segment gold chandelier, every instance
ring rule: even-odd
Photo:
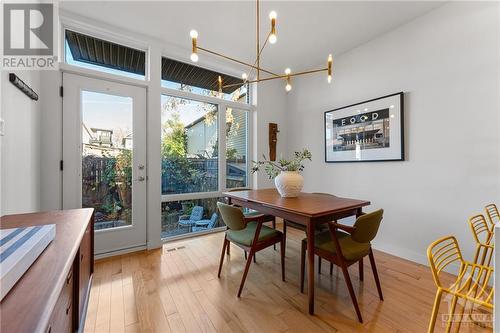
[[[274,10],[269,13],[271,28],[261,48],[260,45],[260,33],[259,29],[260,19],[260,15],[259,0],[256,0],[256,59],[253,65],[249,63],[239,60],[205,48],[198,45],[198,33],[195,29],[190,31],[190,36],[192,40],[192,46],[191,61],[196,62],[199,60],[198,52],[202,51],[228,60],[246,66],[250,68],[250,74],[244,73],[241,75],[245,83],[255,83],[278,79],[282,79],[286,82],[285,89],[288,93],[292,88],[291,82],[292,77],[321,72],[327,72],[327,82],[331,84],[332,76],[332,67],[333,59],[331,54],[328,55],[326,68],[316,69],[293,73],[290,68],[286,68],[283,74],[278,74],[260,67],[261,56],[264,49],[268,42],[271,44],[275,44],[277,40],[276,28],[277,14]],[[220,75],[218,78],[218,85],[219,93],[222,93],[222,89],[240,85],[242,84],[232,84],[224,85]],[[256,71],[256,79],[250,79],[254,70]],[[261,72],[269,75],[265,77],[261,77]]]

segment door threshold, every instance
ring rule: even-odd
[[[139,245],[141,246],[136,246],[128,248],[121,249],[103,253],[93,255],[96,260],[110,257],[129,253],[140,251],[147,249],[147,245]]]

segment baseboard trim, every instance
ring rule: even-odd
[[[419,264],[429,267],[429,264],[427,256],[410,250],[389,244],[385,244],[377,243],[378,244],[373,244],[373,248],[376,250],[387,253],[394,256]],[[457,275],[460,267],[456,264],[452,264],[444,270],[447,272],[454,275]]]

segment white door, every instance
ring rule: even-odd
[[[63,209],[90,207],[95,208],[95,255],[109,254],[118,251],[137,249],[146,245],[146,92],[144,88],[71,74],[63,73],[64,94],[63,103]]]

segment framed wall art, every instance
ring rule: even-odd
[[[324,113],[325,133],[325,162],[331,163],[342,162],[404,161],[404,93],[400,92],[328,111]]]

